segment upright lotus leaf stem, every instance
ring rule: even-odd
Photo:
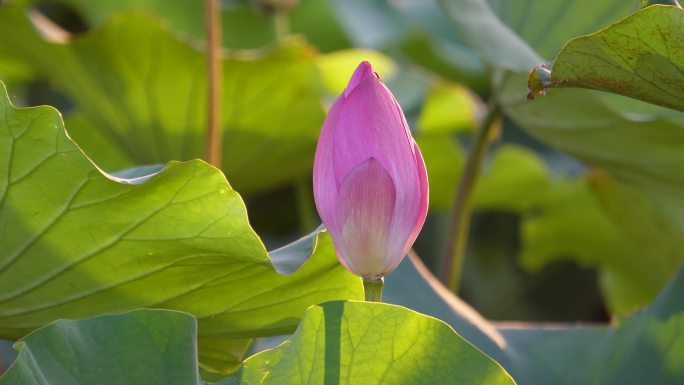
[[[221,83],[222,85],[220,47],[221,26],[220,11],[218,5],[218,0],[205,0],[206,40],[206,51],[207,69],[208,103],[207,133],[206,138],[206,161],[215,167],[220,168],[222,164],[222,133],[220,127]]]
[[[333,240],[338,259],[351,272],[363,278],[367,301],[381,301],[382,278],[396,268],[410,249],[422,227],[426,217],[428,204],[428,187],[427,174],[421,153],[412,137],[400,106],[368,62],[362,62],[353,74],[346,88],[330,109],[322,128],[315,156],[313,176],[314,198],[318,212]]]
[[[463,173],[458,185],[450,218],[450,226],[447,235],[447,244],[442,267],[443,281],[454,294],[458,291],[469,231],[472,209],[471,202],[475,184],[479,175],[481,165],[490,143],[492,130],[499,124],[500,114],[500,109],[496,101],[492,100],[488,106],[487,113],[480,123],[470,150]]]
[[[277,40],[282,41],[286,36],[290,34],[290,23],[289,12],[282,10],[278,10],[273,15]]]

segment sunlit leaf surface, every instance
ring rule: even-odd
[[[569,41],[559,53],[550,69],[535,68],[533,75],[544,76],[539,87],[532,89],[532,93],[545,93],[548,87],[584,87],[613,92],[682,111],[684,111],[684,97],[682,93],[684,86],[684,55],[681,50],[684,45],[684,9],[672,6],[652,6],[642,10],[601,31]]]
[[[101,173],[66,135],[59,113],[50,107],[15,109],[4,95],[0,100],[0,174],[5,176],[0,185],[0,337],[15,339],[58,318],[79,318],[146,307],[178,309],[199,317],[200,359],[214,370],[225,370],[238,359],[227,355],[217,359],[216,350],[239,351],[234,340],[293,331],[307,306],[333,299],[359,298],[362,294],[360,282],[339,264],[333,253],[316,250],[330,250],[330,239],[325,235],[295,245],[289,252],[281,250],[273,261],[292,267],[282,267],[291,275],[281,275],[276,271],[262,243],[249,225],[243,202],[219,171],[201,161],[172,162],[156,175],[134,179],[118,179]]]
[[[188,160],[204,157],[206,120],[206,83],[204,54],[198,45],[181,39],[159,20],[141,13],[117,14],[84,35],[66,39],[53,33],[44,16],[17,6],[0,7],[0,23],[13,33],[0,35],[0,49],[34,67],[41,75],[49,78],[76,103],[79,113],[79,124],[72,134],[87,154],[106,170],[110,171],[143,164],[158,164],[173,160]],[[320,99],[320,79],[314,62],[315,50],[300,40],[292,39],[277,46],[257,51],[234,51],[226,53],[223,60],[222,126],[224,142],[223,169],[238,190],[245,193],[282,184],[307,173],[311,166],[316,140],[325,114]],[[117,153],[114,158],[105,155]]]
[[[500,384],[514,384],[513,380],[494,362],[460,337],[448,326],[440,321],[397,306],[374,303],[348,302],[332,302],[309,308],[297,331],[288,341],[272,350],[263,352],[246,360],[234,379],[228,380],[226,384],[302,384],[306,383],[329,384],[448,384],[458,383],[491,385]]]

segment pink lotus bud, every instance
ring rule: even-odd
[[[337,255],[342,264],[356,275],[367,278],[377,278],[387,275],[396,268],[412,246],[425,221],[428,204],[428,180],[423,158],[411,134],[401,108],[374,71],[370,63],[362,62],[354,72],[344,92],[335,102],[328,113],[321,132],[315,156],[313,175],[315,201],[320,217],[333,239]]]

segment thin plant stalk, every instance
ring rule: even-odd
[[[218,4],[219,0],[205,0],[206,40],[207,79],[208,85],[208,110],[206,144],[206,161],[215,167],[220,168],[222,164],[222,133],[220,128],[221,112],[221,86],[222,82],[221,63],[221,21],[219,8]]]
[[[290,33],[290,25],[289,12],[285,10],[279,10],[274,12],[273,17],[275,28],[275,32],[277,41],[282,42]]]
[[[365,297],[365,301],[370,302],[382,302],[382,291],[384,283],[384,279],[382,277],[378,278],[367,277],[363,278],[363,282]]]
[[[468,237],[472,210],[472,196],[482,163],[490,143],[493,130],[499,123],[500,115],[500,109],[497,103],[493,100],[489,103],[486,114],[477,130],[465,166],[464,171],[458,185],[452,208],[447,235],[447,240],[442,269],[443,281],[454,294],[458,291]]]
[[[300,178],[294,183],[296,200],[300,230],[301,230],[304,235],[314,230],[319,225],[319,220],[315,210],[315,205],[311,185],[310,176]]]

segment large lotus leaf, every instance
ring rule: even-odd
[[[455,296],[435,278],[417,258],[413,257],[404,261],[394,273],[386,278],[385,297],[388,302],[398,304],[439,318],[450,324],[460,335],[501,364],[519,384],[534,385],[556,384],[561,385],[640,385],[650,383],[662,385],[678,385],[684,381],[684,308],[681,299],[684,295],[684,268],[679,272],[648,309],[644,309],[620,320],[613,325],[582,325],[497,324],[486,321],[477,312]]]
[[[30,66],[20,60],[16,60],[0,51],[0,79],[4,79],[8,82],[23,82],[33,77],[33,72]]]
[[[459,0],[441,3],[452,20],[458,33],[492,65],[494,82],[493,99],[503,107],[503,112],[517,125],[544,143],[575,156],[590,166],[603,168],[621,182],[648,188],[647,198],[668,212],[670,227],[684,229],[684,206],[676,183],[668,183],[681,167],[671,160],[675,153],[678,133],[660,128],[661,124],[650,112],[637,114],[629,110],[634,107],[599,96],[587,90],[553,90],[544,101],[526,102],[527,76],[530,68],[555,55],[568,39],[597,30],[626,15],[635,4],[616,0],[544,1]],[[578,213],[564,212],[586,226],[565,225],[527,233],[522,257],[527,265],[553,260],[564,256],[584,264],[600,265],[603,269],[601,273],[603,288],[611,308],[618,312],[646,303],[667,281],[668,274],[644,272],[649,276],[643,283],[634,280],[634,274],[621,275],[617,280],[613,273],[621,262],[616,256],[627,248],[631,251],[620,256],[625,260],[637,258],[624,264],[637,267],[643,259],[671,259],[660,255],[644,255],[643,251],[654,251],[642,245],[613,243],[623,237],[612,223],[620,220],[596,204],[586,218],[602,218],[598,220],[583,221]],[[534,209],[524,217],[528,228],[545,229],[534,225],[543,219],[560,225],[563,220],[561,213],[543,202],[537,209],[544,213],[535,217],[535,202],[539,204],[540,191],[531,191],[523,187],[516,189],[527,202],[521,205]],[[567,207],[582,205],[581,195],[565,194]],[[641,221],[653,225],[662,219],[641,213]],[[593,250],[592,255],[599,251],[606,253],[600,258],[588,258],[582,244]],[[631,211],[637,205],[628,203],[622,210]],[[667,140],[670,148],[663,148]],[[560,243],[558,234],[564,235]],[[671,272],[672,264],[666,264]],[[512,74],[501,70],[517,72]]]
[[[616,223],[623,221],[622,216],[636,218],[634,223],[639,223],[648,228],[666,227],[670,245],[676,245],[684,234],[684,175],[681,171],[684,166],[683,148],[684,138],[684,114],[674,115],[672,110],[667,115],[654,108],[641,108],[630,110],[634,103],[612,102],[617,96],[607,94],[598,95],[597,91],[574,89],[551,89],[547,96],[531,101],[525,101],[520,86],[524,80],[522,74],[509,77],[501,96],[507,114],[518,124],[535,137],[557,149],[569,153],[590,165],[604,171],[627,188],[639,190],[626,196],[636,200],[625,199],[620,210],[601,209]],[[642,237],[636,238],[630,237],[633,244],[640,242],[638,254],[630,253],[619,258],[623,259],[636,258],[640,260],[670,258],[647,246],[653,241]],[[610,254],[617,255],[625,245],[614,244]],[[661,277],[660,286],[665,285],[666,281],[660,273],[655,275]],[[602,199],[602,205],[609,203],[610,198]],[[653,271],[647,270],[642,274],[650,275]],[[639,301],[630,305],[645,304]],[[667,250],[676,250],[668,245]],[[683,260],[684,254],[676,259]],[[647,295],[655,294],[652,289]],[[653,256],[647,252],[657,252]]]
[[[552,58],[560,49],[561,45],[571,38],[592,32],[627,14],[633,6],[632,2],[620,0],[580,0],[568,1],[562,0],[540,1],[514,0],[461,0],[453,1],[441,0],[440,3],[453,22],[452,26],[468,45],[477,51],[483,59],[495,68],[529,73],[530,68],[542,62],[542,58]]]
[[[481,350],[499,361],[518,383],[532,385],[540,384],[639,385],[650,382],[665,385],[678,385],[684,378],[684,335],[681,331],[684,324],[684,308],[680,300],[684,293],[684,270],[680,272],[649,309],[642,310],[610,326],[593,326],[565,325],[545,326],[521,324],[513,326],[488,323],[444,287],[414,258],[405,260],[394,274],[387,277],[385,295],[390,302],[399,303],[444,319],[462,336]],[[397,364],[407,361],[406,365],[393,367],[388,375],[411,366],[433,366],[434,370],[424,375],[429,378],[445,372],[433,354],[426,360],[411,359],[425,349],[440,348],[439,359],[445,360],[450,349],[465,348],[478,367],[490,368],[496,377],[506,376],[497,366],[467,344],[439,321],[399,308],[386,305],[348,302],[311,307],[294,336],[282,346],[245,360],[241,375],[227,380],[222,384],[248,383],[254,373],[267,374],[263,369],[272,368],[268,375],[257,378],[256,384],[308,368],[318,375],[327,367],[332,375],[331,383],[337,383],[346,368],[353,374],[369,365],[386,365],[387,356],[376,353],[408,349],[407,354],[397,357]],[[130,348],[126,332],[117,333],[117,338],[111,340],[112,330],[132,329],[140,340],[138,348],[144,352],[151,335],[162,341],[181,343],[193,340],[192,327],[177,328],[174,333],[167,333],[171,324],[183,326],[182,314],[155,314],[149,310],[131,313],[83,321],[62,321],[44,328],[26,338],[22,352],[37,348],[41,350],[41,366],[25,364],[37,362],[26,354],[2,381],[15,375],[27,376],[31,373],[40,373],[52,363],[57,370],[74,361],[72,357],[57,361],[64,353],[63,346],[73,345],[71,352],[82,352],[94,340],[73,338],[64,343],[64,338],[84,335],[103,337],[95,340],[97,350],[78,363],[84,374],[98,364],[104,340],[108,347],[115,347],[121,363],[129,364],[128,355],[119,353]],[[353,357],[346,356],[351,343],[359,340],[372,341],[372,359],[363,359],[367,345],[355,344]],[[194,363],[192,355],[187,355],[176,367],[187,367]],[[29,377],[27,382],[12,381],[8,383],[20,385],[43,384]],[[141,318],[168,322],[156,330],[154,322],[140,322]],[[313,354],[318,346],[336,354]],[[382,375],[382,371],[368,370],[364,376]],[[169,361],[157,361],[151,364],[156,368]],[[457,368],[464,360],[460,355],[454,364]],[[194,377],[187,378],[185,383],[197,383]],[[382,343],[393,343],[394,347],[382,348]],[[469,373],[469,368],[461,368],[462,376]],[[446,381],[425,383],[453,383],[453,377]],[[135,361],[131,367],[144,371]],[[418,341],[403,338],[414,334]],[[353,359],[354,366],[342,366]],[[166,357],[173,359],[180,351]],[[106,369],[119,370],[119,365]],[[50,354],[56,346],[60,351]],[[20,373],[21,366],[29,370]],[[301,384],[301,377],[293,378]],[[439,342],[429,342],[436,337]],[[402,377],[400,383],[409,381]],[[68,329],[69,334],[59,332]]]
[[[142,0],[103,0],[99,1],[77,0],[22,0],[29,3],[50,4],[56,3],[70,6],[91,25],[96,25],[101,23],[114,13],[138,10],[149,12],[165,20],[174,30],[203,41],[205,32],[204,9],[203,3],[190,1]],[[277,41],[277,31],[275,19],[270,12],[259,10],[258,3],[269,3],[269,0],[243,1],[222,2],[220,9],[222,17],[222,43],[224,47],[235,48],[258,48]],[[288,12],[287,16],[292,32],[305,34],[310,41],[324,52],[350,47],[348,39],[335,19],[328,0],[309,0],[299,3]]]
[[[359,0],[334,0],[330,3],[339,21],[355,45],[378,48],[385,48],[399,45],[409,32],[419,26],[418,20],[425,18],[432,18],[431,29],[447,33],[451,32],[445,19],[439,15],[439,10],[429,2],[421,2],[409,1],[399,6],[380,0],[363,1]]]
[[[646,304],[660,291],[684,259],[682,238],[678,231],[663,213],[637,190],[614,180],[604,174],[594,174],[587,179],[572,181],[559,181],[548,190],[540,192],[535,208],[524,218],[522,229],[523,247],[520,260],[528,269],[537,270],[553,261],[561,259],[572,259],[585,266],[599,267],[603,294],[612,313],[623,314],[632,311],[635,306]]]
[[[120,12],[140,11],[153,14],[161,19],[178,33],[198,40],[205,40],[205,15],[203,3],[191,1],[139,0],[101,0],[97,1],[79,0],[18,0],[13,2],[31,5],[39,5],[47,9],[54,5],[71,7],[87,26],[96,26],[101,24],[113,14]],[[257,48],[273,43],[276,37],[275,26],[272,19],[264,14],[260,14],[255,7],[246,2],[234,2],[228,6],[221,6],[222,46],[232,48]]]
[[[290,9],[288,14],[292,33],[303,33],[310,42],[323,52],[332,52],[349,48],[353,46],[348,36],[335,16],[331,2],[327,0],[307,0],[297,2],[296,6]]]
[[[647,304],[663,287],[684,258],[681,232],[669,217],[675,211],[665,212],[640,192],[603,174],[595,173],[588,178],[581,176],[575,179],[553,178],[543,161],[534,152],[518,146],[502,145],[494,149],[490,158],[485,164],[475,188],[473,204],[476,210],[493,210],[521,214],[521,262],[528,270],[536,271],[557,260],[572,260],[584,266],[599,268],[603,294],[612,313],[623,314],[630,311],[636,306]],[[463,166],[464,158],[460,147],[453,137],[441,135],[418,135],[417,139],[424,155],[431,182],[431,209],[446,210],[452,205],[456,184]]]
[[[684,54],[682,50],[684,43],[684,10],[678,7],[668,6],[652,6],[644,9],[599,32],[570,40],[562,49],[553,64],[552,69],[539,67],[532,72],[532,78],[538,75],[539,82],[531,82],[531,86],[537,85],[542,88],[531,89],[533,93],[545,93],[547,87],[559,87],[574,86],[590,88],[613,92],[679,110],[684,111]]]
[[[280,385],[309,383],[326,384],[451,384],[455,381],[462,384],[515,384],[509,375],[498,365],[459,336],[447,325],[440,321],[397,306],[373,303],[351,302],[331,302],[309,308],[294,335],[282,345],[249,358],[238,373],[219,384],[276,384]],[[0,380],[0,384],[25,385],[72,384],[199,384],[195,343],[195,321],[189,314],[157,310],[138,310],[132,312],[77,321],[62,320],[35,331],[16,344],[20,357]]]
[[[0,380],[0,384],[7,385],[89,384],[164,385],[200,385],[197,367],[196,321],[190,314],[161,310],[137,310],[125,314],[109,315],[79,321],[61,320],[40,329],[28,335],[15,345],[20,356]]]
[[[410,0],[394,3],[381,0],[333,0],[329,2],[337,18],[351,40],[358,46],[387,50],[398,51],[410,58],[413,63],[422,66],[447,78],[470,85],[479,90],[486,90],[486,83],[484,69],[481,61],[473,50],[465,45],[451,29],[448,20],[434,1]]]
[[[70,138],[78,138],[79,147],[94,150],[96,150],[97,159],[101,159],[111,166],[122,165],[126,168],[118,168],[116,172],[133,168],[137,168],[133,164],[131,159],[124,147],[115,145],[110,139],[104,131],[93,129],[93,124],[86,115],[80,112],[72,112],[67,115],[63,116],[65,126],[69,128],[68,130]],[[9,85],[8,89],[13,89]]]
[[[154,14],[164,19],[176,30],[198,39],[204,39],[204,10],[203,3],[188,1],[142,0],[105,0],[99,1],[77,0],[21,0],[29,3],[48,4],[56,3],[69,5],[91,24],[99,24],[113,13],[134,10],[143,10]],[[222,16],[222,42],[224,47],[237,48],[257,48],[277,41],[276,17],[270,11],[260,10],[258,4],[269,5],[269,0],[248,1],[242,0],[221,3],[220,11]],[[336,19],[330,3],[326,0],[308,0],[294,4],[286,14],[292,33],[303,33],[315,45],[324,52],[329,52],[350,47],[349,40]]]
[[[666,180],[674,177],[676,165],[659,164],[660,168],[653,165],[656,156],[654,146],[666,141],[661,137],[673,134],[678,124],[658,121],[652,113],[636,113],[632,111],[634,105],[625,106],[588,91],[574,90],[554,90],[545,98],[530,103],[525,100],[526,77],[519,75],[506,76],[497,89],[497,99],[505,107],[504,112],[513,118],[518,125],[545,143],[576,156],[594,166],[605,168],[614,176],[623,179],[626,173],[633,173],[621,166],[628,164],[633,168],[641,168],[639,179],[648,177]],[[443,6],[455,20],[465,22],[454,27],[468,29],[475,39],[488,39],[484,21],[502,23],[516,33],[515,38],[524,40],[544,57],[552,57],[566,41],[578,35],[594,32],[628,13],[633,4],[617,0],[532,2],[489,0],[462,0],[454,2],[444,2]],[[652,160],[644,162],[642,158],[633,156],[635,144],[645,142],[646,153],[641,155]],[[513,59],[503,60],[513,54],[502,49],[496,51],[500,57],[492,58],[492,62],[512,63]],[[495,46],[476,40],[471,40],[474,47],[485,50]],[[666,158],[676,151],[659,151],[661,163],[667,163]],[[506,40],[506,34],[495,35],[497,39]],[[515,70],[528,72],[529,69],[513,66]],[[655,6],[650,12],[666,8]],[[515,47],[514,42],[508,42],[507,47]],[[676,139],[670,137],[670,142],[679,143]],[[658,126],[669,129],[651,129]],[[669,14],[682,11],[674,9]],[[626,154],[630,154],[630,160],[626,160]],[[662,178],[656,175],[670,174]],[[630,182],[636,178],[629,176]]]
[[[564,89],[551,91],[547,97],[531,102],[525,101],[526,76],[515,74],[500,78],[495,96],[504,108],[504,112],[518,125],[543,142],[577,157],[591,165],[603,168],[616,178],[645,186],[653,182],[662,187],[681,176],[680,168],[672,159],[679,150],[670,144],[681,142],[677,139],[680,124],[669,120],[661,120],[650,113],[632,113],[631,107],[609,102],[590,91]],[[552,57],[566,41],[578,35],[593,32],[628,13],[633,3],[615,0],[545,1],[547,2],[484,0],[461,0],[453,2],[443,2],[443,6],[456,22],[455,27],[472,36],[470,43],[479,50],[488,50],[500,44],[488,40],[499,39],[515,51],[523,41],[544,57]],[[500,62],[502,67],[528,73],[528,69],[519,66],[514,54],[504,48],[494,50],[491,55],[483,53],[495,66]],[[517,34],[496,34],[486,27],[489,23],[508,28]],[[533,60],[529,54],[520,64],[529,63]],[[633,156],[638,148],[640,156]]]
[[[637,304],[646,304],[646,301],[633,300],[627,295],[630,291],[635,295],[653,297],[660,288],[665,284],[684,261],[684,230],[677,224],[678,214],[667,207],[657,204],[657,198],[651,200],[640,190],[614,180],[606,175],[598,174],[590,178],[592,190],[600,203],[602,210],[624,237],[627,245],[638,254],[626,261],[619,257],[611,266],[611,271],[603,272],[602,283],[605,291],[612,297],[614,308],[626,310]]]
[[[522,101],[523,92],[512,86],[515,91],[506,90],[504,102],[514,120],[538,138],[608,172],[611,176],[594,171],[587,181],[553,183],[552,190],[531,192],[537,202],[532,211],[524,217],[522,261],[527,268],[538,269],[557,259],[571,259],[585,266],[599,267],[602,292],[612,313],[625,314],[635,307],[647,304],[664,286],[684,258],[682,239],[684,232],[684,198],[682,177],[681,138],[684,127],[674,114],[647,108],[640,103],[625,103],[614,97],[604,97],[592,92],[579,90],[559,90],[551,92],[548,97],[530,102]],[[628,107],[636,112],[623,113]],[[520,96],[517,101],[512,95]]]
[[[173,159],[186,160],[202,157],[204,152],[206,117],[206,83],[204,55],[194,47],[177,39],[157,20],[141,14],[118,14],[103,25],[80,37],[61,43],[49,42],[40,37],[25,12],[18,6],[0,7],[0,24],[12,33],[0,34],[0,49],[36,67],[39,72],[56,84],[73,100],[86,120],[83,132],[76,133],[75,138],[86,152],[106,170],[120,169],[141,164],[159,164]],[[293,40],[265,51],[238,51],[227,53],[223,61],[223,96],[221,125],[223,129],[224,170],[239,191],[247,192],[283,183],[310,170],[317,137],[324,115],[320,99],[320,83],[313,49],[299,41]],[[98,136],[106,138],[109,145],[118,147],[126,156],[126,162],[113,162],[108,158],[99,156],[101,146],[97,146],[87,133],[98,130]],[[45,25],[45,21],[35,13],[30,13],[38,27]]]
[[[525,100],[526,76],[514,74],[505,77],[497,91],[497,99],[504,107],[504,112],[521,127],[543,142],[577,157],[593,166],[601,167],[619,179],[645,186],[654,181],[660,190],[664,185],[681,185],[680,168],[673,159],[679,151],[673,144],[677,143],[683,115],[663,117],[662,113],[642,109],[637,105],[612,101],[617,99],[602,97],[593,92],[580,90],[554,90],[545,98],[529,102]],[[475,34],[480,31],[477,17],[468,16],[469,9],[479,17],[489,21],[494,17],[508,26],[544,57],[552,56],[568,39],[609,25],[610,21],[627,14],[632,3],[612,0],[593,1],[585,0],[577,1],[525,2],[507,1],[462,0],[443,4],[454,18],[473,19],[463,26]],[[654,6],[637,14],[661,12],[672,7]],[[666,12],[671,16],[682,11],[674,8]],[[475,46],[481,49],[489,49],[490,45],[482,43]],[[640,156],[633,156],[638,147]],[[479,35],[486,37],[487,33],[483,32]],[[664,23],[670,22],[666,17]]]
[[[506,111],[513,120],[537,138],[557,149],[571,154],[593,166],[603,169],[618,179],[643,190],[659,205],[667,206],[679,228],[684,229],[684,211],[681,188],[684,184],[682,145],[684,141],[684,113],[677,116],[661,116],[656,113],[623,111],[606,102],[593,91],[574,89],[561,89],[550,91],[547,96],[531,101],[524,101],[524,91],[519,88],[523,75],[509,77],[502,95],[502,103],[506,106]]]
[[[327,303],[310,308],[293,336],[282,345],[249,358],[244,362],[243,366],[227,384],[302,384],[306,383],[325,384],[430,384],[515,384],[509,375],[496,363],[464,340],[443,322],[394,305],[348,301]]]
[[[92,164],[66,135],[58,111],[48,107],[15,109],[4,95],[0,100],[0,231],[0,337],[15,339],[58,318],[78,318],[145,307],[177,309],[191,313],[199,318],[200,354],[209,369],[225,370],[226,366],[214,365],[216,348],[235,352],[245,347],[232,340],[293,331],[307,306],[329,300],[362,297],[360,281],[340,266],[332,252],[329,236],[318,236],[318,248],[299,242],[291,250],[277,252],[273,262],[283,261],[285,276],[276,272],[262,243],[249,225],[243,202],[219,171],[201,161],[171,162],[159,173],[138,179],[116,179],[103,173]],[[300,255],[300,262],[293,261],[292,253]],[[313,254],[309,260],[301,266],[301,260]]]

